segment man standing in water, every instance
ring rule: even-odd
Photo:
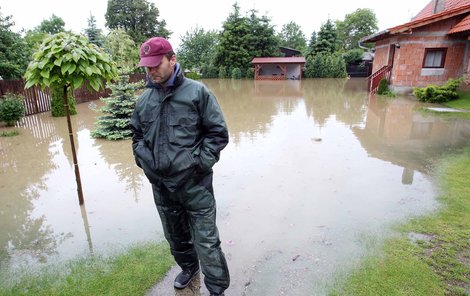
[[[211,295],[223,295],[230,282],[229,273],[225,257],[221,249],[218,231],[216,224],[216,205],[212,184],[213,171],[212,167],[219,159],[220,152],[228,143],[228,130],[222,113],[216,98],[205,85],[185,77],[170,43],[165,38],[153,37],[143,43],[140,49],[140,67],[145,67],[147,78],[146,89],[137,102],[131,121],[133,151],[137,165],[141,167],[152,185],[155,203],[162,222],[165,237],[170,245],[171,252],[182,271],[175,279],[174,288],[184,289],[199,272],[199,265],[205,277],[204,282]]]

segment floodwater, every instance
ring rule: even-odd
[[[204,80],[218,98],[228,123],[231,140],[214,169],[214,186],[217,202],[219,231],[231,273],[232,284],[226,295],[324,295],[330,286],[351,268],[389,233],[389,226],[410,217],[431,212],[438,207],[432,163],[444,152],[470,144],[470,120],[453,119],[421,113],[417,108],[424,105],[408,97],[391,99],[368,96],[363,79],[318,79],[297,81]],[[163,239],[161,226],[153,201],[149,184],[133,159],[130,140],[112,141],[90,138],[102,101],[77,105],[78,115],[72,117],[72,121],[85,203],[79,206],[66,118],[52,118],[49,112],[24,118],[18,127],[20,136],[0,138],[0,254],[1,276],[6,277],[13,271],[26,266],[33,268],[58,263],[88,254],[107,254],[136,243]],[[152,292],[156,295],[174,295],[170,280],[166,286]],[[0,131],[10,130],[0,126]]]

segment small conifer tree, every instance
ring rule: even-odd
[[[127,139],[131,138],[130,121],[138,96],[135,94],[138,89],[143,87],[143,82],[135,83],[129,83],[129,75],[121,75],[115,83],[109,85],[109,87],[112,91],[110,97],[100,99],[107,104],[100,109],[100,111],[106,114],[99,117],[96,123],[96,128],[91,132],[92,137],[99,138],[104,138],[108,140],[116,140]]]

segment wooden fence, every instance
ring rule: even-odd
[[[24,103],[26,111],[25,110],[25,115],[30,115],[48,111],[51,109],[51,100],[50,91],[48,88],[42,89],[37,86],[33,86],[27,89],[24,88],[25,84],[25,80],[0,80],[0,97],[8,93],[20,94],[25,97]],[[111,91],[108,87],[98,92],[88,90],[88,89],[85,83],[82,87],[73,91],[73,96],[75,99],[76,103],[82,103],[110,96]],[[144,80],[145,74],[131,74],[129,78],[130,83]]]

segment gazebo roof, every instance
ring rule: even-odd
[[[253,64],[305,64],[306,60],[305,61],[305,57],[256,57],[250,62]]]

